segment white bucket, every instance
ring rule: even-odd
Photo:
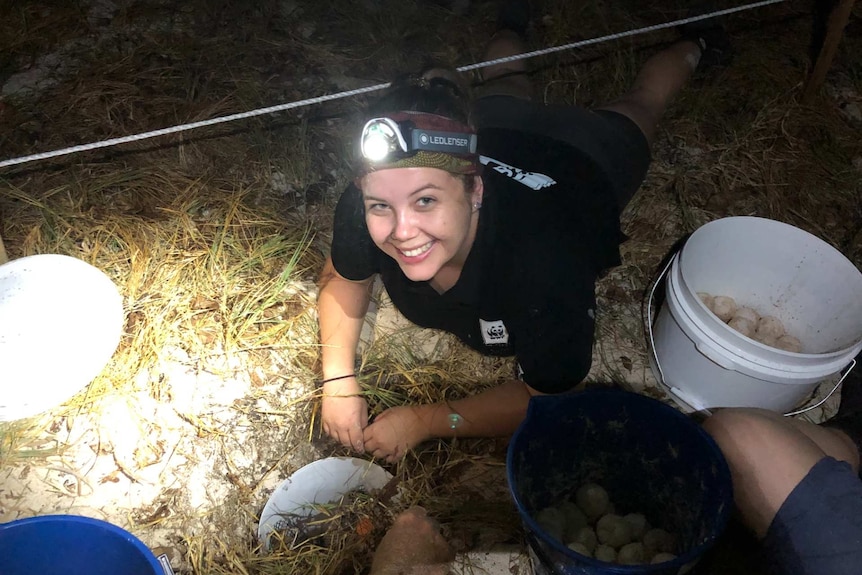
[[[258,529],[258,538],[264,551],[270,551],[270,534],[283,529],[285,524],[284,517],[288,515],[310,516],[315,513],[314,505],[336,502],[347,493],[359,489],[366,491],[380,490],[394,477],[379,465],[362,459],[349,457],[331,457],[310,463],[294,473],[273,492],[261,513]]]
[[[120,341],[124,322],[123,302],[116,286],[101,270],[77,258],[55,254],[42,254],[15,259],[0,266],[0,422],[29,417],[50,409],[66,401],[87,385],[102,371],[113,355]]]
[[[862,275],[848,259],[827,243],[802,230],[777,221],[752,217],[731,217],[710,222],[694,232],[674,258],[667,278],[666,299],[653,326],[653,367],[657,378],[684,404],[695,409],[738,406],[757,407],[785,413],[810,396],[819,383],[850,365],[862,348]],[[802,353],[794,353],[767,346],[736,332],[711,312],[700,299],[697,292],[728,296],[764,315],[773,315],[782,321],[787,332],[802,341]]]

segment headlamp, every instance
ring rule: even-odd
[[[373,170],[406,166],[446,167],[440,164],[451,164],[456,167],[450,170],[459,173],[474,173],[478,171],[477,140],[475,132],[471,127],[442,116],[415,112],[398,112],[387,116],[374,118],[366,122],[361,134],[360,151],[368,169]],[[444,158],[450,157],[451,162]]]
[[[399,150],[403,153],[410,151],[397,123],[389,118],[374,118],[365,124],[361,138],[361,151],[364,158],[372,162],[381,162]]]

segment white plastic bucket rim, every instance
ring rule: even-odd
[[[271,495],[262,512],[258,527],[258,539],[264,551],[270,550],[270,534],[280,529],[279,523],[283,515],[310,515],[314,513],[313,505],[335,502],[342,496],[357,489],[368,491],[382,489],[393,477],[390,473],[375,463],[363,459],[348,457],[331,457],[313,462],[299,469],[279,485]]]
[[[12,260],[0,266],[0,422],[34,416],[66,401],[87,385],[103,370],[118,346],[124,325],[124,314],[122,298],[112,280],[99,269],[77,258],[56,254],[42,254]]]

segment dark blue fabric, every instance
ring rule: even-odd
[[[784,502],[768,530],[764,545],[773,572],[782,575],[856,575],[862,572],[862,483],[849,464],[827,457],[817,463]]]

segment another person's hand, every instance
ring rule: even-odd
[[[430,437],[427,424],[421,417],[417,408],[409,406],[399,406],[388,409],[375,418],[374,422],[366,428],[364,432],[365,450],[374,456],[392,463],[402,458],[409,450]]]
[[[359,394],[361,391],[355,379],[352,378],[335,386],[324,385],[321,411],[323,431],[343,445],[359,452],[364,452],[364,444],[363,431],[368,423],[368,409],[366,400]]]

